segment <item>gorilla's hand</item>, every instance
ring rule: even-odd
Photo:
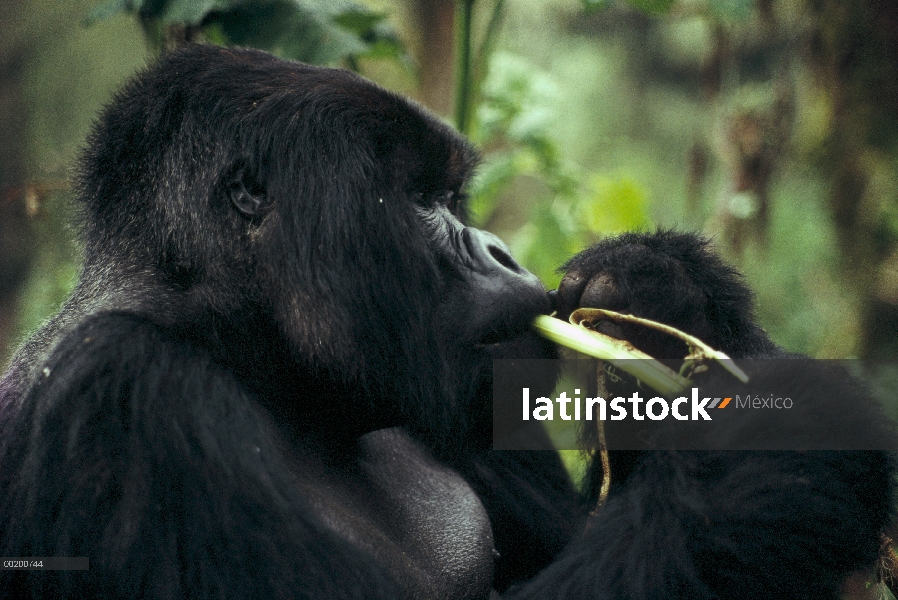
[[[780,351],[761,328],[754,323],[752,295],[739,273],[721,261],[709,248],[709,241],[693,234],[665,231],[650,234],[630,233],[605,240],[574,257],[560,268],[566,273],[558,289],[556,303],[559,318],[567,319],[572,311],[579,307],[603,308],[655,320],[676,327],[737,358],[779,355]],[[686,349],[683,343],[665,334],[636,325],[606,321],[598,325],[597,331],[628,341],[655,358],[679,358],[685,356]]]

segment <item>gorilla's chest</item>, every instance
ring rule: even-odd
[[[436,461],[428,451],[399,429],[384,429],[367,434],[360,439],[361,454],[353,477],[316,477],[309,490],[317,512],[326,524],[351,544],[367,551],[396,578],[407,591],[410,598],[489,598],[493,573],[494,552],[491,526],[483,505],[468,484],[455,472]]]

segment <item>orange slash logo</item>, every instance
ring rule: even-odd
[[[722,399],[720,398],[714,398],[713,402],[709,408],[717,408],[722,409],[726,407],[732,399],[731,397],[727,397]]]

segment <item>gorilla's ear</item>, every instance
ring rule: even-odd
[[[264,216],[270,209],[272,204],[263,185],[245,168],[239,168],[228,184],[228,191],[232,205],[243,215],[250,218]]]

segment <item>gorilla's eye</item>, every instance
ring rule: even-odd
[[[449,190],[444,190],[433,195],[430,199],[430,203],[440,206],[445,207],[454,215],[458,216],[464,212],[468,197],[466,193]]]
[[[243,215],[248,218],[263,216],[269,209],[271,204],[266,192],[266,188],[254,178],[244,171],[232,180],[229,185],[229,193],[232,205]]]
[[[464,214],[469,196],[467,193],[461,192],[453,193],[453,194],[447,204],[448,209],[454,214],[458,216]]]
[[[467,194],[450,190],[442,190],[432,194],[420,193],[416,193],[411,196],[413,202],[426,208],[437,207],[445,207],[454,215],[458,215],[460,210],[463,210],[468,198]]]

